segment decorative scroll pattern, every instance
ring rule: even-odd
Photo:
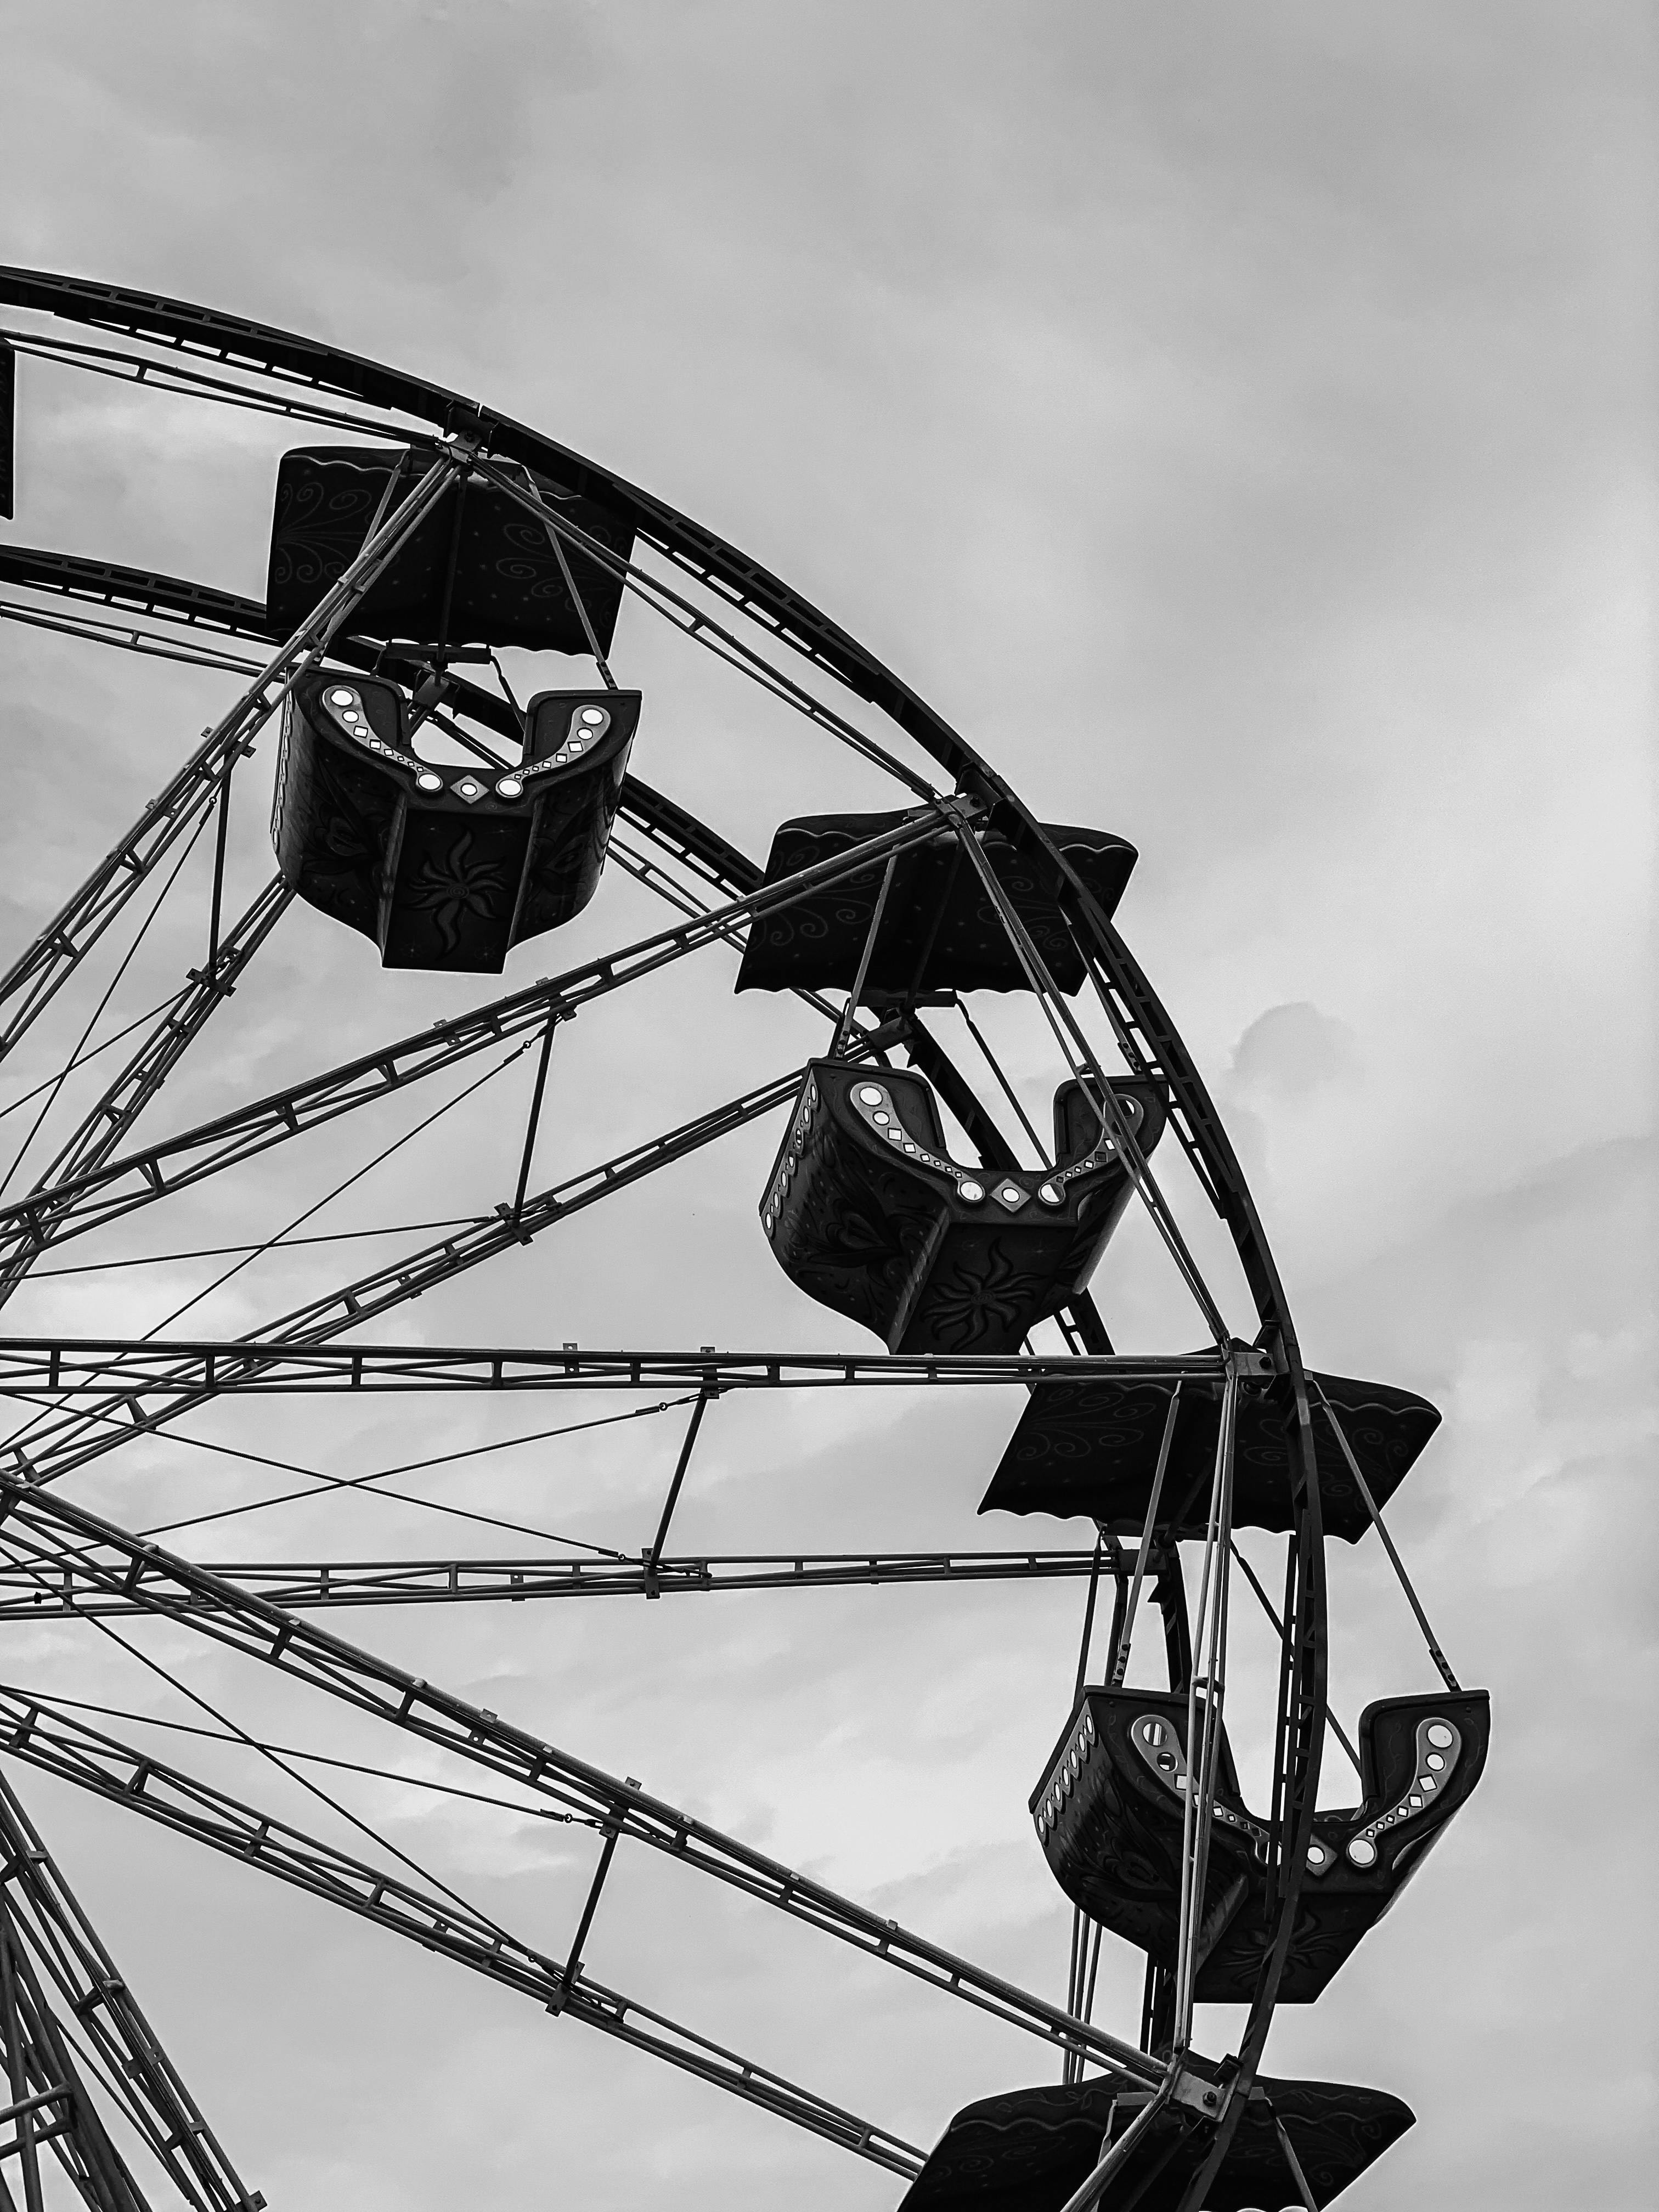
[[[1120,2084],[1109,2078],[1072,2086],[1048,2086],[1017,2090],[970,2105],[957,2114],[904,2198],[899,2212],[1056,2212],[1097,2163]]]
[[[360,634],[431,644],[515,646],[584,654],[587,641],[547,531],[498,489],[479,478],[447,495],[369,592],[352,623]],[[386,449],[333,447],[295,450],[284,456],[278,476],[267,589],[268,618],[279,635],[290,634],[358,553],[400,456]],[[566,549],[572,577],[603,649],[610,650],[623,588],[621,577],[573,546]],[[579,498],[557,501],[556,511],[625,561],[632,554],[633,530],[628,520],[595,500]],[[452,538],[457,557],[445,620]]]
[[[1317,2203],[1322,2207],[1338,2196],[1414,2124],[1414,2115],[1402,2101],[1381,2091],[1348,2084],[1275,2080],[1262,2076],[1244,2107],[1227,2155],[1204,2197],[1205,2212],[1301,2212],[1302,2198],[1285,2160],[1274,2122],[1281,2121]],[[1118,2202],[1134,2204],[1135,2212],[1176,2212],[1209,2149],[1208,2130],[1167,2108],[1123,2171]],[[1133,2118],[1139,2100],[1121,2100],[1112,2132],[1121,2136]]]
[[[1169,1408],[1170,1389],[1109,1381],[1046,1384],[1032,1394],[979,1510],[1087,1516],[1121,1534],[1137,1534],[1142,1525]],[[1393,1386],[1319,1374],[1310,1377],[1333,1403],[1379,1508],[1391,1497],[1439,1425],[1440,1414],[1426,1400]],[[1287,1421],[1281,1401],[1266,1390],[1246,1390],[1241,1396],[1236,1453],[1234,1518],[1237,1524],[1284,1531],[1291,1525]],[[1183,1389],[1163,1495],[1175,1534],[1200,1535],[1219,1425],[1219,1392]],[[1370,1528],[1370,1516],[1328,1422],[1316,1419],[1313,1427],[1326,1534],[1355,1543]]]
[[[900,2212],[1057,2212],[1097,2164],[1103,2142],[1123,2135],[1150,2092],[1109,2077],[1070,2085],[1021,2088],[971,2104],[956,2114],[900,2206]],[[1299,2208],[1300,2202],[1273,2124],[1281,2122],[1321,2206],[1335,2197],[1415,2123],[1410,2107],[1386,2093],[1355,2085],[1262,2078],[1241,2115],[1235,2140],[1204,2201],[1210,2212],[1244,2212],[1244,2208]],[[1133,2203],[1136,2212],[1174,2212],[1209,2148],[1210,2130],[1188,2112],[1166,2107],[1106,2202]]]
[[[872,1005],[918,990],[1022,990],[1030,988],[999,911],[974,868],[959,857],[954,837],[944,834],[901,856],[866,978],[866,997]],[[855,978],[885,868],[884,860],[838,881],[814,897],[757,921],[749,939],[737,988],[850,988]],[[1083,963],[1055,900],[1048,872],[994,831],[983,835],[984,853],[1060,989],[1075,993],[1085,981]],[[830,859],[908,818],[896,813],[800,818],[783,824],[775,834],[767,867],[768,882]],[[1107,832],[1054,826],[1049,831],[1108,913],[1115,908],[1136,858],[1134,848]]]

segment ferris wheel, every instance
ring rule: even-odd
[[[65,2187],[94,2207],[260,2205],[171,2062],[17,1793],[33,1769],[380,1928],[890,2172],[902,2212],[1172,2212],[1328,2204],[1413,2123],[1386,2090],[1264,2072],[1273,2018],[1387,1952],[1381,1921],[1479,1781],[1491,1732],[1487,1693],[1463,1687],[1435,1638],[1382,1516],[1440,1419],[1409,1390],[1308,1370],[1258,1212],[1200,1075],[1114,921],[1138,855],[1109,830],[1039,821],[996,769],[857,641],[727,542],[553,440],[420,378],[213,310],[57,275],[0,270],[0,512],[12,517],[15,359],[292,422],[273,489],[264,599],[34,545],[0,543],[0,617],[223,678],[228,701],[162,790],[0,977],[0,1054],[17,1068],[69,1009],[68,1048],[0,1107],[16,1137],[0,1203],[0,1299],[73,1239],[98,1237],[336,1121],[522,1065],[531,1086],[504,1150],[501,1197],[240,1335],[181,1336],[182,1307],[143,1334],[0,1337],[0,1615],[11,1621],[157,1620],[263,1665],[588,1834],[592,1879],[556,1954],[478,1910],[400,1851],[356,1854],[160,1755],[46,1683],[0,1686],[1,2205],[36,2212]],[[1030,1796],[1030,1838],[1074,1915],[1066,1989],[1040,1995],[335,1631],[337,1609],[957,1581],[1081,1583],[1086,1598],[1075,1677],[1055,1686],[1055,1745]],[[436,1392],[686,1414],[654,1533],[633,1553],[209,1565],[84,1503],[78,1474],[224,1401],[367,1393],[416,1413]],[[1006,2029],[1007,2090],[944,2112],[925,2146],[594,1976],[586,1963],[617,1854],[659,1863],[695,1907],[700,1877]],[[959,1474],[989,1513],[1081,1523],[1080,1545],[979,1551],[695,1556],[675,1548],[675,1518],[708,1409],[723,1398],[889,1390],[1022,1408],[1007,1441]],[[532,1243],[551,1256],[566,1221],[655,1177],[671,1210],[708,1146],[769,1121],[780,1140],[755,1199],[750,1265],[822,1327],[822,1349],[402,1342],[381,1323],[418,1297]],[[779,1072],[544,1187],[536,1171],[554,1042],[583,1012],[702,953],[778,1015],[792,1046]],[[164,1136],[145,1117],[186,1056],[212,1060],[216,1014],[260,990],[262,951],[296,902],[356,939],[354,1054]],[[693,747],[651,748],[685,668],[807,731],[849,803],[780,822],[763,863],[738,848]],[[1392,1568],[1426,1642],[1431,1684],[1369,1704],[1350,1728],[1328,1691],[1328,1553],[1335,1544]],[[1119,1352],[1113,1339],[1115,1233],[1139,1208],[1190,1307],[1199,1351]],[[161,1004],[131,1013],[110,957],[189,902],[200,955]],[[489,979],[528,943],[555,971],[532,982],[453,984],[459,1008],[407,1032],[375,1020],[382,972]],[[1271,1756],[1236,1761],[1229,1649],[1245,1606],[1269,1624],[1277,1687],[1249,1728]],[[245,905],[226,860],[232,799],[270,805],[274,872]],[[997,1041],[1012,1007],[1045,1040],[1053,1127],[1039,1127]],[[1230,1316],[1185,1214],[1194,1200],[1223,1224],[1249,1304]],[[1095,2020],[1103,1946],[1145,1960],[1139,2019]],[[605,933],[605,890],[623,873],[657,905],[657,927],[619,939]],[[1284,1538],[1283,1586],[1269,1588],[1239,1547],[1243,1529]],[[1235,2050],[1206,2053],[1202,2007],[1244,2008]],[[1320,1802],[1327,1752],[1354,1770],[1346,1807]],[[603,949],[560,965],[557,932],[577,924]]]

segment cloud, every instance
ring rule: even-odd
[[[1358,1069],[1358,1057],[1354,1033],[1346,1024],[1325,1014],[1306,1000],[1271,1007],[1249,1025],[1234,1048],[1230,1072],[1232,1085],[1243,1098],[1255,1097],[1273,1106],[1302,1103]]]

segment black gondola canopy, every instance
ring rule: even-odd
[[[997,905],[954,832],[943,831],[898,854],[865,983],[864,1001],[872,1006],[946,991],[1023,990],[1031,988]],[[855,981],[887,868],[884,855],[784,909],[758,917],[749,936],[737,989],[847,989]],[[995,828],[976,833],[985,858],[1059,988],[1071,994],[1081,988],[1086,975],[1076,940],[1059,907],[1057,873],[1048,857],[1023,851]],[[765,872],[768,884],[832,860],[913,818],[902,811],[802,817],[786,822],[775,832]],[[1137,858],[1135,848],[1109,832],[1045,824],[1046,830],[1107,915],[1115,911]]]
[[[1035,1385],[979,1510],[1089,1517],[1118,1536],[1140,1530],[1168,1430],[1170,1442],[1158,1522],[1182,1538],[1202,1538],[1220,1424],[1220,1389],[1189,1381],[1174,1383],[1108,1377]],[[1308,1376],[1324,1531],[1352,1544],[1372,1525],[1370,1515],[1326,1407],[1334,1413],[1373,1499],[1380,1509],[1388,1503],[1439,1425],[1441,1415],[1430,1401],[1402,1388],[1310,1371]],[[1237,1524],[1284,1532],[1294,1526],[1290,1422],[1281,1395],[1246,1389],[1241,1395],[1237,1426],[1233,1516]]]
[[[377,638],[406,640],[429,647],[515,647],[580,654],[590,650],[583,612],[602,651],[609,653],[623,586],[617,569],[566,540],[556,549],[551,530],[495,483],[472,474],[450,486],[374,582],[352,617],[351,629]],[[383,519],[414,483],[423,462],[409,450],[329,447],[295,449],[283,456],[277,479],[267,585],[267,614],[278,635],[292,635],[363,547],[378,517]],[[556,516],[624,562],[631,556],[634,532],[628,520],[594,499],[556,493],[521,469],[509,471]]]
[[[1104,2079],[1014,2090],[971,2104],[955,2114],[898,2212],[1059,2212],[1098,2164],[1103,2144],[1121,2139],[1153,2093],[1145,2085],[1111,2075]],[[1245,2212],[1245,2208],[1300,2209],[1304,2203],[1285,2159],[1277,2130],[1283,2126],[1319,2206],[1330,2202],[1415,2123],[1411,2108],[1386,2093],[1355,2085],[1263,2077],[1254,2085],[1231,2145],[1202,2201],[1208,2212]],[[1211,2148],[1210,2133],[1194,2113],[1172,2106],[1157,2117],[1101,2206],[1104,2212],[1118,2203],[1138,2212],[1176,2212]],[[1188,2066],[1198,2080],[1219,2079],[1218,2070],[1188,2054]]]

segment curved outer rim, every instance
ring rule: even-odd
[[[594,497],[625,513],[645,540],[734,592],[793,647],[890,718],[969,793],[981,799],[1021,842],[1043,851],[1071,896],[1072,917],[1152,1052],[1207,1170],[1255,1304],[1262,1334],[1294,1404],[1297,1431],[1297,1582],[1290,1637],[1296,1656],[1289,1727],[1292,1734],[1280,1916],[1240,2046],[1239,2090],[1247,2089],[1260,2060],[1290,1939],[1312,1824],[1326,1713],[1326,1607],[1322,1522],[1305,1376],[1284,1288],[1245,1179],[1205,1086],[1162,1004],[1108,919],[1030,811],[1000,775],[908,686],[812,605],[715,533],[556,441],[447,388],[299,335],[167,297],[45,271],[0,265],[0,302],[245,366],[486,441],[490,451],[522,462],[565,489]],[[1184,2201],[1198,2204],[1229,2143],[1244,2097],[1234,2094],[1209,2157]]]

